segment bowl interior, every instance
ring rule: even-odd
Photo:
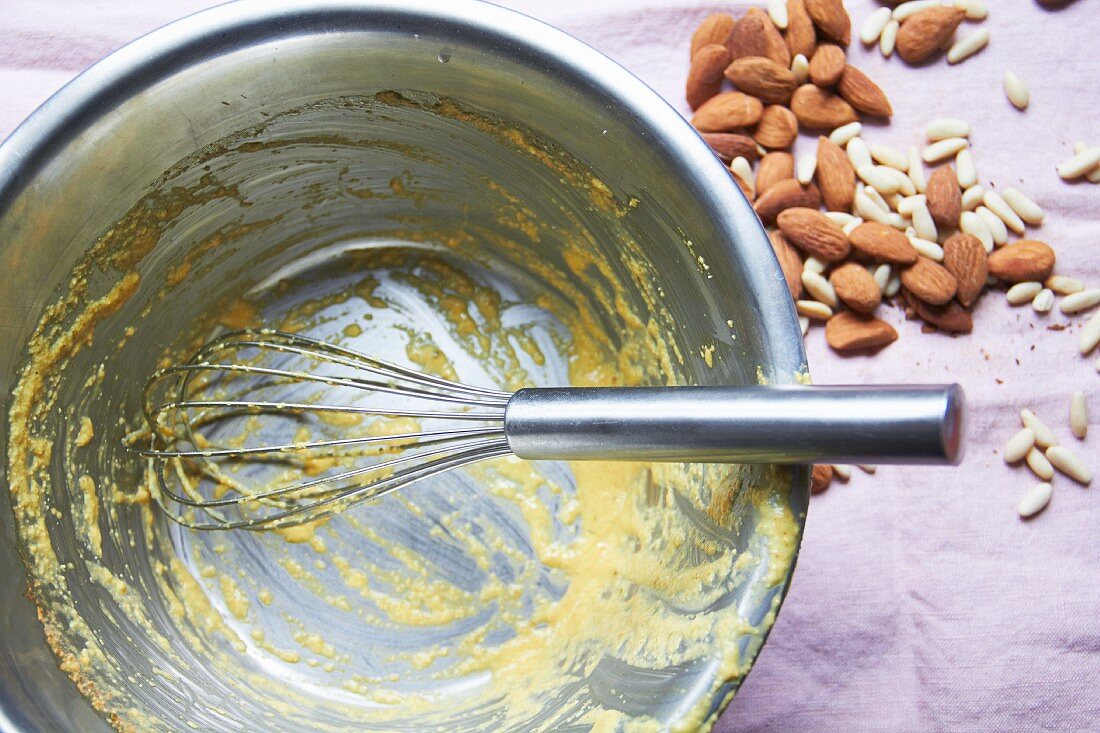
[[[714,210],[717,163],[702,157],[693,171],[667,135],[605,89],[620,80],[589,77],[538,47],[506,44],[530,22],[507,13],[460,7],[449,21],[415,10],[351,10],[296,14],[290,27],[278,5],[259,14],[230,9],[209,23],[240,27],[231,49],[149,59],[140,92],[109,100],[112,110],[54,149],[0,217],[4,263],[26,273],[31,290],[5,325],[26,348],[5,428],[14,525],[4,528],[23,557],[51,646],[94,705],[120,728],[175,730],[183,719],[208,730],[234,730],[263,718],[281,730],[395,729],[512,730],[708,720],[733,691],[766,635],[793,564],[805,501],[805,471],[770,467],[529,464],[502,458],[425,481],[400,494],[301,531],[277,533],[201,533],[173,525],[148,501],[146,466],[122,446],[141,426],[140,385],[164,359],[179,359],[216,331],[262,324],[300,332],[467,383],[504,388],[561,384],[746,384],[795,378],[764,312],[781,285],[775,263],[741,256],[765,244],[753,220],[744,231]],[[57,684],[36,631],[25,643],[41,674],[21,677],[8,700],[45,727],[78,704],[71,689]],[[319,435],[342,436],[375,426],[322,421],[309,427]],[[731,201],[748,215],[731,182],[720,178]],[[47,702],[22,707],[20,694]],[[14,616],[5,634],[27,622]]]

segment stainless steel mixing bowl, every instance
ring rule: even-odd
[[[327,252],[349,240],[376,241],[401,228],[429,234],[434,226],[463,217],[490,232],[500,223],[480,207],[488,193],[478,187],[487,173],[528,196],[532,213],[588,237],[631,286],[626,296],[666,332],[683,354],[676,378],[701,383],[793,382],[805,368],[801,337],[782,277],[761,225],[721,164],[673,109],[634,77],[587,46],[532,19],[490,5],[462,0],[243,0],[183,19],[127,46],[88,70],[47,102],[0,147],[0,330],[8,347],[0,352],[0,398],[4,416],[30,334],[90,246],[142,202],[160,201],[153,241],[117,240],[128,247],[152,249],[137,265],[143,283],[134,299],[96,333],[97,347],[68,364],[61,391],[98,418],[103,446],[87,470],[102,469],[123,454],[112,422],[135,409],[136,375],[148,374],[160,346],[173,342],[210,303],[274,278],[308,252]],[[106,730],[107,726],[59,669],[26,592],[27,580],[7,490],[0,492],[0,580],[5,598],[0,624],[0,728],[13,731]],[[444,98],[519,124],[589,168],[620,206],[612,216],[561,190],[577,183],[533,171],[467,132],[377,104],[377,93],[397,89],[429,106]],[[575,697],[646,714],[670,726],[694,705],[714,714],[740,684],[720,664],[700,664],[663,675],[603,665],[600,679],[580,680]],[[197,670],[187,679],[144,669],[145,659],[116,649],[132,641],[105,632],[105,644],[119,654],[120,680],[157,681],[161,687],[135,685],[136,699],[206,729],[306,730],[311,726],[290,714],[277,724],[242,706],[227,716],[210,709],[218,700],[217,672]],[[738,613],[754,627],[734,642],[743,664],[751,663],[769,628],[793,568],[793,553],[776,568],[765,553],[711,613]],[[808,494],[807,470],[761,470],[755,475],[802,524]],[[424,199],[348,196],[349,181],[371,180],[405,179]],[[216,240],[169,302],[157,298],[158,286],[187,253]],[[114,358],[104,384],[85,390],[74,375]],[[759,541],[747,509],[744,523],[726,539],[742,551]],[[561,256],[547,238],[526,242],[529,256],[553,263]],[[122,553],[107,557],[124,573],[141,574],[142,558]],[[702,496],[730,478],[725,468],[700,473]],[[164,195],[173,185],[207,194],[177,206]],[[497,729],[492,719],[466,716],[449,729]],[[123,327],[140,321],[143,307],[157,327],[140,326],[130,342]],[[632,273],[615,249],[629,245],[640,268]],[[60,437],[71,432],[60,411],[48,421]],[[70,509],[63,487],[55,498],[62,515]],[[82,593],[81,564],[75,560],[72,581]],[[629,328],[607,312],[609,328]],[[227,196],[210,191],[223,183],[233,189]],[[121,276],[106,266],[105,283]],[[212,170],[218,184],[201,179]],[[560,728],[551,715],[542,725]]]

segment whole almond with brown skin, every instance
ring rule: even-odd
[[[778,214],[777,219],[778,226],[788,241],[802,251],[826,262],[836,262],[844,259],[850,251],[849,239],[841,227],[815,208],[794,207],[785,210]]]
[[[780,231],[774,229],[768,233],[771,244],[781,268],[785,280],[793,300],[800,299],[803,290],[801,275],[803,267],[802,259],[797,252],[786,240]]]
[[[935,305],[942,305],[948,303],[955,295],[957,288],[957,283],[955,278],[947,269],[928,258],[920,256],[914,264],[901,271],[901,284],[923,302]]]
[[[838,94],[858,111],[874,116],[887,117],[892,116],[892,108],[888,99],[885,94],[865,73],[850,65],[846,65],[837,83],[836,89]]]
[[[720,92],[723,80],[723,72],[730,62],[731,57],[727,46],[719,44],[710,44],[700,49],[693,58],[690,66],[686,84],[686,99],[691,109],[695,110],[706,101]]]
[[[735,24],[735,20],[730,14],[721,12],[708,15],[697,28],[692,37],[690,47],[689,59],[693,59],[700,49],[707,45],[716,44],[728,46],[731,34]]]
[[[834,472],[831,464],[817,464],[812,467],[811,476],[811,493],[814,494],[820,493],[826,490],[832,482]]]
[[[750,136],[734,133],[704,133],[700,135],[722,161],[728,164],[736,157],[744,157],[752,163],[760,156],[755,141]]]
[[[848,123],[856,121],[858,117],[855,111],[846,101],[828,91],[811,84],[806,84],[797,88],[791,98],[790,107],[802,128],[834,129]]]
[[[965,12],[962,8],[938,6],[926,9],[911,16],[902,23],[897,33],[895,44],[899,55],[907,62],[913,64],[920,63],[943,49],[950,41],[959,25],[965,17]]]
[[[988,273],[987,255],[980,240],[971,234],[956,233],[945,241],[943,247],[944,254],[943,265],[955,278],[957,282],[956,299],[965,307],[972,305],[985,287]]]
[[[919,255],[916,249],[904,234],[890,226],[874,222],[864,222],[856,227],[850,232],[849,237],[852,247],[858,252],[876,262],[906,266],[917,262]]]
[[[797,81],[790,69],[761,56],[749,56],[735,59],[725,70],[725,76],[740,90],[755,97],[768,104],[787,104],[794,90],[797,86]]]
[[[730,46],[733,59],[751,56],[765,57],[786,68],[790,65],[791,55],[778,30],[765,11],[758,7],[752,7],[735,24],[730,37]]]
[[[818,138],[817,161],[815,176],[826,208],[831,211],[850,212],[854,198],[855,182],[855,173],[853,165],[844,150],[824,136]]]
[[[924,322],[941,330],[953,333],[970,333],[973,329],[973,320],[971,314],[955,300],[943,305],[930,305],[920,300],[903,287],[901,293],[912,312]]]
[[[844,70],[846,65],[846,52],[841,47],[831,43],[824,43],[817,46],[812,57],[809,61],[809,66],[808,70],[811,81],[817,86],[830,87],[836,84]]]
[[[827,36],[846,47],[850,44],[851,26],[851,20],[841,0],[805,0],[806,9],[815,26]]]
[[[757,195],[761,195],[773,185],[782,180],[794,178],[794,160],[793,155],[787,152],[770,152],[761,158],[756,174],[755,182]]]
[[[706,101],[696,110],[691,123],[700,132],[729,132],[757,124],[762,114],[763,106],[759,99],[737,91],[720,93]]]
[[[784,149],[790,147],[797,137],[799,129],[797,119],[789,109],[780,105],[772,105],[765,108],[756,129],[753,134],[755,141],[765,148],[774,149]]]
[[[927,207],[935,223],[942,227],[958,227],[962,210],[961,191],[955,170],[949,165],[944,165],[934,171],[927,180],[925,193],[927,201]]]
[[[829,281],[833,286],[838,298],[852,309],[862,313],[873,313],[881,302],[881,293],[872,275],[863,267],[855,263],[846,263],[834,270],[829,277]]]
[[[1043,281],[1051,274],[1055,263],[1055,252],[1046,244],[1037,240],[1018,240],[995,251],[989,255],[987,261],[989,274],[998,279],[1008,282]]]
[[[831,317],[826,323],[825,334],[826,340],[830,347],[839,352],[846,352],[881,348],[897,340],[898,336],[896,331],[889,323],[877,318],[860,314],[850,311],[844,311]]]
[[[774,223],[781,212],[796,207],[819,208],[821,204],[820,193],[814,184],[803,186],[796,178],[782,180],[774,184],[762,195],[757,198],[753,205],[754,210],[763,222],[767,224]]]
[[[812,58],[815,51],[816,41],[816,32],[803,0],[788,0],[787,6],[788,14],[788,27],[785,34],[785,40],[792,57],[801,53],[808,59]]]

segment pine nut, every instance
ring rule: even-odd
[[[807,270],[803,270],[801,278],[804,287],[809,294],[815,299],[825,304],[831,308],[836,308],[838,304],[838,300],[834,288],[822,275],[812,271]]]
[[[845,234],[845,235],[850,236],[853,230],[864,222],[860,217],[854,217],[847,224],[843,225],[842,230]]]
[[[951,138],[960,137],[967,138],[970,133],[970,126],[966,121],[956,118],[937,118],[928,124],[925,129],[925,135],[930,142],[936,142]]]
[[[912,220],[914,229],[918,237],[934,242],[936,241],[938,237],[936,225],[926,205],[918,205],[913,208],[912,215]]]
[[[910,16],[927,8],[936,7],[941,4],[939,0],[911,0],[910,2],[906,2],[899,5],[893,10],[893,18],[900,23]]]
[[[835,129],[829,134],[829,140],[840,147],[845,147],[849,141],[856,137],[860,134],[862,127],[861,122],[851,122]]]
[[[904,153],[896,149],[889,146],[876,144],[870,146],[870,152],[873,159],[880,164],[887,166],[902,172],[906,172],[908,165],[908,160]]]
[[[1053,307],[1055,299],[1054,294],[1050,289],[1044,288],[1036,295],[1032,302],[1032,307],[1036,312],[1044,314],[1049,313]]]
[[[899,273],[891,276],[891,277],[883,294],[886,297],[894,297],[900,290],[901,285]]]
[[[807,153],[799,157],[796,167],[796,176],[798,181],[803,185],[807,185],[812,181],[816,168],[817,159],[815,154],[811,153]]]
[[[891,18],[883,29],[880,39],[880,50],[884,57],[890,58],[895,48],[897,34],[901,24],[896,20]]]
[[[810,319],[823,321],[828,319],[833,315],[833,311],[827,304],[814,300],[798,300],[796,303],[796,309],[799,315]]]
[[[922,153],[923,160],[928,163],[933,163],[938,162],[955,155],[961,150],[968,146],[968,142],[966,138],[960,137],[950,137],[933,143],[925,148]]]
[[[888,214],[890,211],[890,207],[882,196],[872,187],[865,186],[863,189],[864,194],[880,209]]]
[[[820,274],[824,272],[827,267],[825,263],[810,255],[803,263],[803,270],[810,271]]]
[[[909,223],[907,219],[898,214],[892,212],[887,215],[889,225],[900,231],[904,231],[908,229],[908,225]]]
[[[917,236],[913,236],[908,238],[919,254],[936,262],[941,262],[945,256],[942,247],[937,243]]]
[[[873,163],[868,146],[860,137],[853,137],[846,143],[846,152],[854,168],[858,171],[859,168],[873,165]]]
[[[1052,494],[1052,485],[1048,482],[1040,482],[1035,485],[1025,493],[1018,503],[1017,510],[1020,517],[1025,519],[1034,516],[1040,512],[1049,504]]]
[[[1090,289],[1081,291],[1065,296],[1060,303],[1060,310],[1064,313],[1068,315],[1079,313],[1092,308],[1100,304],[1100,288],[1092,288]]]
[[[908,163],[907,168],[907,172],[914,185],[918,192],[924,193],[926,185],[926,177],[920,153],[915,146],[910,146],[907,152]]]
[[[780,30],[785,30],[788,26],[789,19],[786,0],[767,0],[766,8],[769,16],[776,27]]]
[[[852,469],[850,465],[840,464],[832,464],[834,476],[845,482],[850,480],[852,473]]]
[[[909,177],[901,170],[897,168],[883,165],[878,167],[888,176],[892,178],[896,181],[899,188],[898,192],[905,196],[917,194],[915,186]]]
[[[886,25],[891,18],[892,11],[886,7],[882,7],[869,14],[860,27],[859,35],[862,43],[868,46],[875,43],[879,38]]]
[[[1044,284],[1055,292],[1063,295],[1067,295],[1079,292],[1084,290],[1084,284],[1081,280],[1061,275],[1053,275],[1048,277]]]
[[[807,334],[809,329],[810,323],[810,319],[806,317],[800,316],[798,318],[801,333],[804,338]]]
[[[970,211],[963,211],[960,218],[960,230],[966,233],[976,237],[981,241],[986,252],[991,252],[993,249],[993,244],[992,234],[982,218],[977,213]]]
[[[1003,78],[1003,84],[1005,93],[1010,102],[1019,110],[1025,110],[1029,104],[1029,91],[1026,85],[1016,74],[1011,71],[1006,71]]]
[[[962,195],[962,207],[964,211],[974,210],[980,204],[984,196],[985,190],[979,183],[966,189]]]
[[[977,206],[976,212],[988,229],[995,245],[1000,246],[1007,243],[1008,233],[1006,226],[1003,220],[994,213],[987,206]]]
[[[751,165],[746,158],[742,156],[738,156],[731,161],[730,168],[731,172],[741,181],[748,190],[750,200],[755,197],[755,185],[754,174]]]
[[[957,64],[977,53],[987,45],[990,37],[990,30],[982,28],[955,42],[948,51],[947,58],[949,64]]]
[[[1042,288],[1042,284],[1034,281],[1027,281],[1018,283],[1009,288],[1006,294],[1006,298],[1011,305],[1021,305],[1032,301]]]
[[[1100,164],[1100,145],[1085,150],[1072,156],[1057,167],[1058,174],[1064,179],[1069,180],[1080,177],[1088,173]]]
[[[1084,485],[1089,485],[1092,480],[1092,472],[1073,451],[1063,446],[1055,445],[1047,449],[1046,457],[1049,462],[1062,473]]]
[[[860,188],[856,191],[854,199],[854,212],[859,216],[866,220],[872,221],[886,225],[890,225],[890,221],[888,213],[885,209],[879,206],[865,193],[865,189]]]
[[[982,20],[986,18],[988,14],[988,10],[982,0],[955,0],[955,6],[962,8],[965,12],[965,17],[969,20]]]
[[[1045,481],[1052,479],[1054,474],[1053,466],[1044,454],[1037,448],[1033,447],[1026,456],[1026,462],[1030,470],[1039,478]]]
[[[844,212],[837,212],[829,211],[824,214],[827,217],[839,226],[843,227],[852,221],[859,218]]]
[[[857,464],[860,469],[866,473],[871,475],[875,474],[877,470],[877,466],[869,464]]]
[[[856,169],[857,174],[865,183],[873,188],[881,194],[886,195],[898,192],[898,184],[892,177],[886,174],[884,166],[865,165]]]
[[[983,198],[983,203],[995,214],[1002,219],[1007,227],[1015,233],[1022,235],[1025,231],[1025,226],[1023,221],[1009,205],[1008,205],[1000,194],[992,190],[987,190]]]
[[[801,54],[796,54],[792,60],[790,69],[799,84],[805,84],[809,79],[809,62],[805,55]]]
[[[968,148],[959,151],[956,157],[956,173],[961,189],[969,189],[978,183],[978,179],[975,166],[972,155]]]
[[[915,194],[901,199],[896,209],[900,215],[910,216],[914,207],[919,204],[925,206],[927,200],[925,194]]]
[[[1020,413],[1022,422],[1026,427],[1031,429],[1035,435],[1035,441],[1037,446],[1044,449],[1057,444],[1058,440],[1053,432],[1032,410],[1024,408]]]
[[[1045,215],[1044,211],[1035,203],[1015,188],[1006,188],[1002,196],[1004,200],[1021,219],[1028,224],[1035,226],[1041,225]]]
[[[872,275],[881,294],[885,293],[888,284],[892,273],[890,265],[886,264],[881,264],[874,269]]]
[[[1010,464],[1018,462],[1023,459],[1034,446],[1035,438],[1033,431],[1029,428],[1023,428],[1010,438],[1005,445],[1003,452],[1003,458],[1006,463]]]
[[[1100,344],[1100,311],[1097,311],[1086,323],[1079,335],[1079,339],[1078,343],[1079,351],[1082,355],[1087,355]]]
[[[1079,439],[1083,440],[1087,437],[1088,422],[1087,407],[1084,392],[1078,391],[1071,396],[1070,411],[1070,420],[1071,432]]]
[[[1100,165],[1085,174],[1086,178],[1091,182],[1096,183],[1100,182]],[[1074,152],[1079,153],[1083,152],[1089,147],[1082,141],[1077,141],[1074,146]]]

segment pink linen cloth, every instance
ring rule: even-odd
[[[1030,406],[1100,475],[1100,375],[1075,347],[1083,318],[1009,307],[1000,291],[985,294],[975,311],[975,333],[967,338],[923,333],[896,308],[881,309],[902,337],[878,356],[841,358],[825,347],[822,328],[814,326],[807,340],[813,377],[820,383],[961,382],[970,398],[970,444],[963,468],[880,468],[875,476],[860,474],[814,498],[793,586],[768,642],[735,701],[718,723],[717,731],[955,731],[1100,730],[1100,497],[1060,475],[1054,479],[1054,498],[1045,512],[1027,523],[1015,516],[1017,499],[1037,480],[1024,469],[1007,467],[999,456],[1003,442],[1019,428],[1019,409]],[[1095,58],[1100,20],[1094,1],[1079,0],[1052,11],[1030,0],[1002,0],[981,26],[993,32],[989,48],[956,67],[939,60],[916,69],[853,42],[849,58],[882,86],[896,110],[890,126],[866,125],[865,139],[900,147],[923,144],[923,125],[940,116],[962,117],[973,124],[972,144],[980,179],[989,188],[1019,187],[1045,208],[1048,220],[1030,235],[1052,243],[1058,254],[1057,271],[1100,287],[1100,185],[1064,183],[1054,166],[1072,154],[1074,140],[1100,146],[1100,67]],[[108,52],[170,20],[215,4],[212,0],[50,0],[5,0],[0,15],[0,139],[58,88]],[[683,96],[690,32],[707,13],[717,10],[741,13],[750,3],[676,0],[601,0],[585,3],[509,0],[504,4],[560,27],[617,60],[687,115]],[[1085,443],[1073,439],[1067,425],[1069,395],[1077,389],[1089,396],[1093,433]],[[1005,69],[1016,71],[1031,87],[1032,106],[1023,114],[1010,107],[1000,86]],[[874,0],[848,0],[855,27],[878,5]],[[814,136],[802,136],[795,153],[812,152]],[[967,22],[959,33],[971,33],[979,26]]]

